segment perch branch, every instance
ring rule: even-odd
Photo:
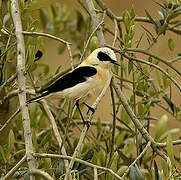
[[[33,151],[32,136],[30,124],[30,119],[28,109],[26,103],[26,94],[25,75],[25,50],[24,39],[22,31],[22,26],[20,14],[18,1],[16,0],[12,0],[11,3],[11,9],[13,21],[15,28],[15,34],[17,42],[17,70],[18,84],[20,108],[22,113],[22,117],[24,133],[25,142],[26,156],[29,168],[30,171],[36,167],[36,163],[34,158],[32,155]],[[35,178],[32,176],[30,176],[30,180],[32,180]]]
[[[67,177],[71,170],[74,164],[75,160],[75,159],[78,155],[80,153],[81,147],[83,143],[84,139],[86,135],[86,133],[88,129],[89,128],[85,125],[83,128],[83,129],[80,136],[79,141],[76,147],[72,157],[71,161],[69,165],[69,169],[66,173],[65,178],[65,180],[67,180]],[[102,91],[95,101],[93,105],[91,106],[93,109],[97,109],[96,108],[103,96],[104,96],[107,89],[109,87],[110,81],[108,81],[107,84],[106,83]],[[86,121],[89,122],[91,122],[93,115],[90,110],[89,113],[88,113]]]

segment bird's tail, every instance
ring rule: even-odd
[[[39,96],[34,98],[27,101],[27,104],[39,101],[40,100],[44,97],[48,95],[50,93],[48,91]]]

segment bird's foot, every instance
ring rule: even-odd
[[[85,125],[87,126],[87,131],[90,127],[91,123],[90,121],[85,121],[84,124]]]
[[[89,112],[90,111],[91,111],[93,116],[94,112],[95,114],[95,109],[90,106],[84,102],[82,103],[87,106],[88,109],[87,114],[88,116]]]

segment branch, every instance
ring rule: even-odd
[[[67,177],[71,170],[74,164],[75,160],[75,159],[78,155],[80,153],[81,147],[83,144],[84,139],[86,135],[86,133],[88,129],[87,125],[85,125],[82,131],[81,135],[79,139],[79,141],[76,147],[70,163],[69,165],[69,169],[66,173],[65,178],[65,180],[67,180]],[[103,96],[104,96],[107,89],[109,87],[110,81],[108,81],[107,84],[106,83],[102,91],[95,101],[93,105],[91,106],[93,109],[97,109],[96,108]],[[86,121],[89,122],[91,122],[93,115],[90,110],[89,113],[88,113]]]
[[[44,178],[42,179],[49,180],[54,180],[49,174],[39,169],[33,169],[29,171],[29,174],[41,176]]]
[[[136,159],[134,161],[128,168],[123,175],[122,178],[123,179],[126,177],[129,172],[130,168],[135,165],[138,160],[144,155],[150,146],[151,144],[151,142],[149,141],[146,146]]]
[[[31,32],[23,31],[23,34],[25,35],[29,35],[33,36],[31,35],[37,36],[41,36],[53,39],[62,43],[66,45],[67,47],[68,53],[70,58],[71,68],[74,69],[73,60],[73,59],[70,46],[72,44],[62,39],[52,35],[46,33],[36,32]]]
[[[62,140],[57,127],[55,120],[48,106],[46,101],[45,100],[41,100],[40,103],[41,103],[48,118],[52,126],[53,131],[56,139],[60,148],[61,148],[61,152],[63,155],[67,155],[64,146],[62,146]],[[65,166],[67,172],[68,170],[68,165],[69,167],[68,162],[69,161],[65,161]]]
[[[121,180],[123,179],[118,175],[111,169],[96,165],[93,164],[89,162],[76,158],[75,157],[75,161],[79,163],[83,164],[92,168],[96,168],[101,170],[106,171],[110,173],[115,177]],[[35,157],[44,158],[55,158],[64,159],[71,160],[74,158],[70,156],[59,155],[55,154],[48,154],[42,153],[44,154],[37,153],[33,153],[34,158]]]
[[[121,91],[119,86],[117,84],[113,78],[112,83],[114,88],[116,92],[121,103],[125,109],[132,121],[135,125],[136,127],[142,135],[147,142],[149,142],[150,140],[153,150],[158,154],[165,160],[167,160],[167,157],[156,148],[157,144],[154,140],[146,130],[139,120],[138,119],[131,108],[130,107],[126,99]]]
[[[137,52],[142,53],[146,55],[150,56],[160,61],[165,64],[176,72],[181,76],[181,71],[180,71],[174,67],[173,67],[171,63],[164,59],[156,55],[152,54],[152,53],[142,49],[136,48],[129,48],[127,49],[126,50],[126,51],[131,52]]]
[[[11,9],[13,21],[15,28],[15,34],[17,41],[17,70],[18,82],[19,98],[20,106],[22,114],[22,118],[24,131],[25,144],[27,161],[28,162],[29,170],[31,170],[35,168],[36,167],[36,163],[34,158],[32,155],[33,151],[32,136],[30,124],[30,119],[28,109],[26,103],[26,94],[25,75],[24,77],[25,71],[25,53],[24,38],[22,32],[22,26],[19,8],[18,1],[16,0],[12,0],[11,3]],[[30,180],[34,180],[33,176],[30,176]]]
[[[46,33],[36,32],[31,32],[23,31],[24,36],[25,35],[36,36],[41,36],[56,40],[57,41],[58,41],[66,45],[68,45],[66,44],[70,45],[72,44],[62,39],[52,35]]]
[[[9,85],[17,76],[17,73],[16,73],[13,75],[0,86],[0,91],[5,87]]]
[[[11,116],[3,125],[0,129],[0,134],[3,130],[4,129],[10,124],[10,123],[14,118],[20,111],[20,106]]]
[[[102,0],[95,0],[96,2],[100,7],[103,11],[106,11],[106,13],[111,20],[117,19],[116,20],[118,21],[116,22],[121,22],[123,21],[123,17],[121,16],[119,17],[114,14],[106,5]],[[150,18],[144,17],[135,17],[135,21],[138,22],[143,22],[151,24],[153,24],[153,22],[148,19]],[[167,29],[175,33],[180,35],[181,34],[181,30],[176,28],[172,28],[171,26],[168,26]],[[155,21],[157,19],[153,19],[155,23]]]
[[[114,48],[111,46],[106,44],[106,46],[111,48],[115,51],[119,53],[127,59],[130,60],[132,60],[143,63],[144,64],[151,66],[157,69],[167,76],[175,85],[181,92],[181,87],[179,83],[173,78],[172,77],[170,74],[165,71],[160,67],[152,63],[145,61],[144,60],[133,57],[129,57],[129,56],[125,54],[124,55],[122,51],[116,48]]]
[[[26,160],[26,155],[24,156],[23,157],[10,171],[2,178],[2,180],[6,180],[11,179],[9,178],[13,176],[13,175],[21,166]]]
[[[94,5],[92,1],[93,0],[86,0],[87,6],[88,6],[88,10],[91,16],[91,19],[93,24],[93,28],[96,29],[96,28],[99,24],[99,22],[96,14]],[[100,46],[104,46],[105,40],[104,41],[104,37],[101,26],[97,31],[97,33],[96,31],[99,42]]]
[[[88,46],[91,39],[94,34],[101,26],[104,22],[105,17],[105,13],[104,12],[103,17],[101,21],[98,25],[92,32],[88,39],[82,54],[80,60],[81,63],[83,59]]]

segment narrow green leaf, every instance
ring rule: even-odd
[[[6,162],[6,158],[5,153],[1,145],[0,146],[0,153],[4,162]]]
[[[27,30],[28,31],[33,32],[37,30],[39,25],[39,21],[38,20],[34,20],[30,25]]]
[[[8,140],[8,152],[10,152],[14,149],[14,145],[15,141],[14,132],[11,130],[10,129]]]
[[[168,46],[170,50],[170,51],[174,51],[175,47],[175,43],[174,43],[173,39],[169,38],[168,41]]]
[[[167,115],[163,115],[160,119],[157,124],[157,127],[155,135],[155,141],[158,141],[159,137],[165,132],[165,130],[167,123],[168,119]]]
[[[173,149],[172,138],[171,134],[168,134],[167,138],[166,147],[166,148],[168,155],[169,158],[173,167],[175,166],[175,162]]]
[[[119,156],[118,152],[115,152],[112,158],[112,162],[110,167],[115,173],[117,170],[119,160]]]
[[[49,19],[48,16],[47,12],[43,9],[40,9],[40,16],[43,28],[46,29],[46,26]]]
[[[174,134],[180,131],[180,129],[178,128],[174,128],[172,129],[171,129],[167,131],[160,136],[158,140],[158,142],[161,142],[167,138],[168,134]]]

